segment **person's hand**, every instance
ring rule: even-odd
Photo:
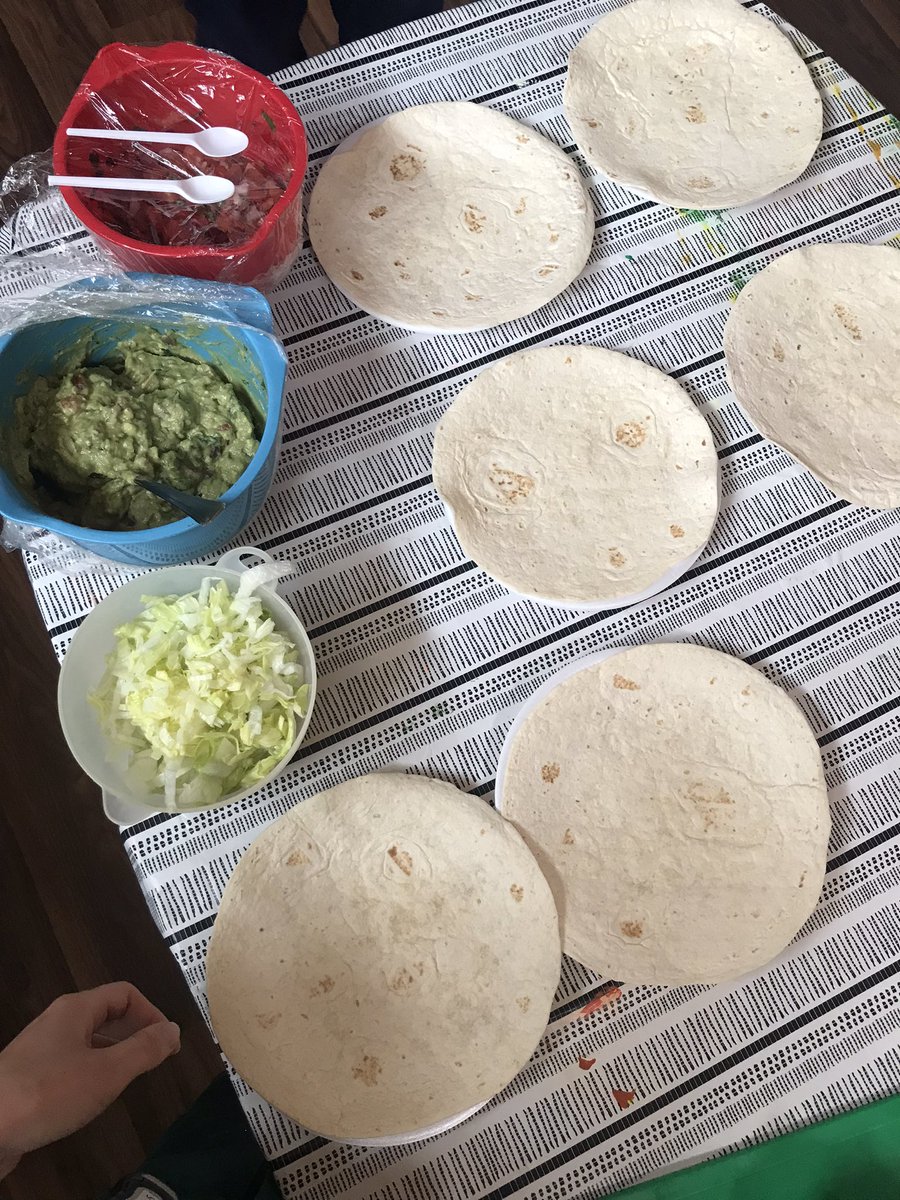
[[[11,1169],[23,1153],[50,1143],[82,1127],[110,1105],[135,1077],[157,1066],[180,1049],[179,1027],[170,1021],[131,984],[122,982],[59,997],[0,1053],[0,1177]]]

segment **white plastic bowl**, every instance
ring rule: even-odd
[[[104,790],[104,806],[108,816],[123,825],[161,811],[198,811],[187,807],[161,808],[159,795],[136,792],[117,763],[94,706],[86,699],[98,686],[105,671],[107,657],[115,648],[114,632],[119,626],[136,618],[143,610],[142,596],[183,595],[199,589],[204,578],[224,580],[234,592],[244,572],[259,562],[274,563],[270,555],[254,547],[244,547],[227,552],[214,567],[190,565],[161,568],[131,581],[102,601],[85,619],[76,634],[63,661],[58,684],[58,709],[61,726],[69,748],[81,767]],[[309,692],[309,706],[292,745],[276,767],[265,777],[244,790],[222,797],[213,807],[248,797],[276,777],[292,759],[305,735],[313,711],[316,689],[316,671],[312,647],[302,623],[287,603],[270,588],[261,588],[258,594],[277,627],[296,645]],[[245,564],[244,558],[256,560]]]

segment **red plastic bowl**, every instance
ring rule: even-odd
[[[248,156],[278,172],[292,169],[286,188],[250,239],[236,246],[160,246],[132,239],[107,226],[86,205],[77,189],[61,188],[69,208],[96,238],[126,269],[270,287],[286,274],[299,248],[302,224],[301,189],[308,158],[305,133],[300,116],[283,92],[264,76],[229,57],[177,41],[156,47],[138,47],[117,43],[103,47],[88,69],[58,127],[52,148],[55,174],[94,174],[88,154],[113,143],[93,144],[89,138],[67,138],[67,127],[147,129],[187,132],[210,126],[232,125],[246,132],[250,140]]]

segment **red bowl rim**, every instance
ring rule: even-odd
[[[222,57],[234,73],[248,78],[266,88],[275,105],[294,128],[296,148],[299,152],[299,165],[295,165],[285,191],[266,216],[254,235],[246,241],[231,247],[197,246],[159,246],[134,239],[109,228],[92,213],[79,196],[78,189],[63,186],[59,189],[72,213],[93,235],[117,247],[164,259],[183,260],[188,257],[226,262],[236,257],[245,257],[256,250],[301,189],[308,163],[308,155],[304,124],[297,110],[280,88],[264,75],[228,56],[212,54],[190,44],[177,42],[153,48],[157,54],[175,46],[182,52],[165,60],[172,65],[189,65],[197,61],[215,61]],[[65,112],[54,137],[53,150],[54,170],[60,174],[66,171],[67,130],[83,107],[77,91]],[[125,43],[114,43],[103,48],[98,55],[122,48]]]

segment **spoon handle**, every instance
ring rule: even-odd
[[[210,500],[192,495],[165,483],[136,477],[134,482],[138,486],[170,504],[184,514],[200,524],[206,524],[224,510],[224,504],[218,500]]]
[[[105,177],[50,175],[47,180],[50,185],[98,189],[183,194],[181,180],[155,180],[132,178]]]
[[[194,141],[194,133],[178,133],[139,131],[132,131],[113,129],[68,128],[66,132],[68,136],[83,137],[112,140],[126,140],[153,143],[180,145],[192,145]]]

